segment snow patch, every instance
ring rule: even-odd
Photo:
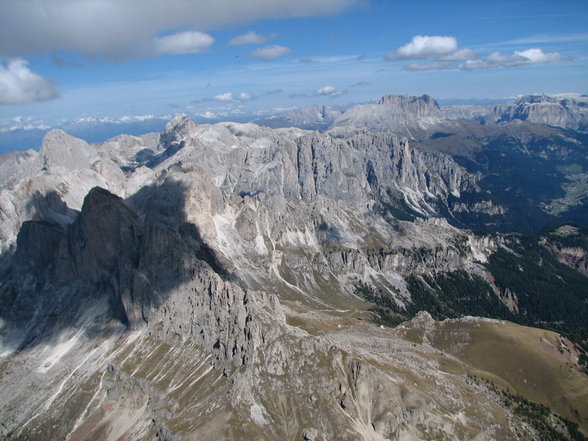
[[[266,255],[268,254],[268,250],[265,244],[265,242],[263,238],[260,234],[258,234],[255,239],[255,249],[258,255]]]
[[[83,330],[80,331],[68,339],[66,340],[60,339],[60,341],[57,345],[53,346],[47,346],[44,351],[44,353],[50,352],[44,360],[40,367],[36,371],[40,373],[45,373],[50,369],[66,355],[76,344],[79,340],[83,333]]]
[[[319,248],[319,244],[315,235],[307,229],[305,229],[304,232],[300,231],[295,231],[287,230],[283,232],[282,237],[282,243],[287,245],[300,246],[314,248]]]
[[[264,426],[269,424],[267,417],[266,419],[267,414],[263,406],[258,404],[255,404],[251,406],[250,413],[252,420],[257,424],[261,426]]]

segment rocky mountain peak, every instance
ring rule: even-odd
[[[162,137],[168,137],[173,136],[177,138],[181,138],[187,136],[196,129],[196,124],[185,115],[178,115],[169,121],[166,126],[162,133]]]
[[[421,116],[433,115],[438,116],[440,115],[440,108],[436,100],[430,96],[425,94],[419,97],[401,95],[389,94],[382,97],[378,102],[379,105],[391,106],[402,113],[407,112]]]
[[[89,168],[98,158],[96,149],[85,141],[74,137],[59,129],[55,129],[48,132],[44,137],[39,154],[42,167],[49,169],[57,166],[66,168],[70,170]]]
[[[372,130],[389,130],[408,137],[413,138],[413,130],[422,130],[440,123],[443,116],[439,106],[435,99],[426,94],[420,97],[389,94],[381,98],[377,104],[365,104],[352,107],[335,120],[333,126],[345,126],[366,128]]]

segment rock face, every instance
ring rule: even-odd
[[[422,95],[421,97],[403,96],[391,94],[383,96],[377,104],[382,105],[390,106],[394,108],[396,112],[403,114],[413,114],[419,117],[434,116],[440,116],[440,108],[435,99],[428,95]]]
[[[5,405],[0,408],[1,437],[36,440],[145,439],[314,439],[367,440],[407,439],[518,439],[517,431],[529,439],[539,439],[536,432],[487,387],[468,381],[466,364],[431,347],[369,323],[373,305],[358,296],[358,288],[386,300],[390,308],[405,310],[416,301],[410,283],[427,283],[430,277],[458,272],[478,280],[486,276],[484,264],[504,244],[497,237],[455,228],[482,206],[491,221],[504,213],[497,207],[493,215],[478,190],[478,179],[446,155],[421,150],[394,133],[339,126],[323,133],[231,123],[200,127],[185,118],[176,118],[159,137],[120,137],[92,147],[58,132],[50,135],[41,153],[20,159],[29,165],[3,185],[0,197],[3,254],[0,263],[0,387]],[[387,97],[378,105],[395,115],[404,112],[406,120],[437,118],[437,104],[427,96],[414,99]],[[434,328],[434,319],[422,313],[417,323]],[[64,152],[79,158],[74,164]],[[489,299],[500,303],[499,292]]]
[[[514,103],[496,106],[494,107],[492,112],[494,119],[498,122],[506,122],[514,120],[520,120],[583,131],[587,130],[588,126],[588,97],[576,94],[562,94],[560,95],[526,95],[519,98]]]

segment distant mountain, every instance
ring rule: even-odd
[[[69,134],[83,139],[88,142],[93,143],[103,142],[120,134],[139,135],[150,132],[158,132],[163,130],[169,118],[159,117],[139,119],[130,118],[119,120],[84,119],[65,122],[54,127],[63,130]],[[21,150],[32,149],[36,150],[40,148],[43,138],[50,130],[49,128],[39,129],[30,129],[18,128],[12,130],[0,132],[0,154],[15,150]]]
[[[391,131],[410,138],[414,136],[415,131],[423,130],[440,123],[443,119],[443,115],[437,101],[428,95],[424,95],[420,97],[396,95],[391,94],[382,97],[377,104],[362,104],[351,107],[334,121],[333,127],[352,127]]]
[[[566,94],[544,95],[526,95],[522,96],[512,103],[504,104],[493,107],[491,114],[495,122],[499,123],[517,120],[527,121],[535,123],[577,130],[588,130],[588,96],[576,94]]]
[[[273,128],[277,128],[296,127],[309,130],[324,130],[330,127],[336,119],[343,113],[342,109],[330,106],[323,106],[316,105],[293,109],[262,119],[254,120],[255,123]]]

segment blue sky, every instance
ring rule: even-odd
[[[16,128],[52,127],[63,121],[83,118],[113,120],[184,114],[195,117],[222,117],[274,111],[313,104],[342,105],[375,100],[387,93],[419,95],[427,93],[439,99],[506,98],[523,93],[588,92],[588,1],[498,0],[491,1],[309,0],[190,0],[3,0],[0,22],[0,132]]]

